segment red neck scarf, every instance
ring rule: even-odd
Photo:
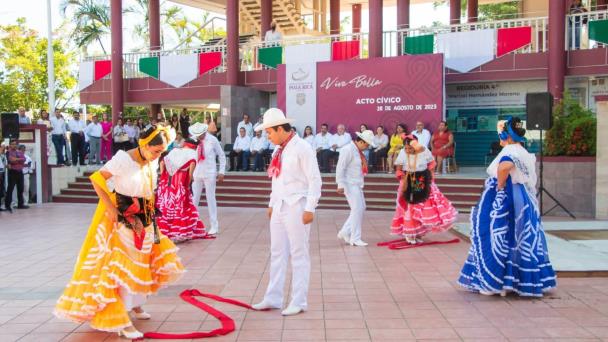
[[[355,142],[352,143],[356,145],[355,146],[356,150],[358,151],[361,159],[362,171],[362,172],[365,177],[368,173],[368,164],[366,159],[361,149],[360,150]]]
[[[198,147],[198,161],[203,161],[205,160],[204,143],[204,138],[200,140]]]
[[[280,175],[281,169],[281,157],[285,147],[294,136],[295,134],[292,132],[286,140],[280,145],[279,146],[277,151],[273,157],[268,169],[268,174],[269,178],[277,177]]]

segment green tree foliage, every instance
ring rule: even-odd
[[[103,44],[103,40],[110,32],[110,12],[109,1],[105,0],[63,0],[60,6],[61,11],[65,18],[69,16],[70,20],[74,27],[70,36],[72,41],[86,56],[93,44],[98,44],[105,56],[107,52]]]
[[[5,68],[0,81],[2,85],[2,91],[0,107],[15,111],[15,104],[31,109],[46,108],[48,103],[47,88],[47,40],[38,36],[37,32],[27,27],[25,18],[18,18],[16,24],[0,26],[0,63]],[[74,95],[73,90],[77,82],[71,68],[75,60],[74,54],[65,50],[66,41],[60,37],[53,41],[56,100],[55,106],[62,109]]]
[[[554,108],[553,117],[553,127],[547,131],[546,136],[544,154],[550,156],[595,156],[596,152],[596,139],[597,135],[596,126],[596,119],[592,112],[584,107],[567,93],[564,93],[564,99]]]
[[[508,1],[499,3],[483,4],[478,6],[478,21],[488,21],[508,19],[517,18],[519,15],[519,1]],[[442,6],[448,4],[450,0],[434,0],[434,7]],[[461,13],[466,16],[467,1],[461,1]]]

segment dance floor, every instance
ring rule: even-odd
[[[400,250],[392,250],[374,245],[378,242],[392,239],[388,233],[391,214],[386,212],[366,213],[363,237],[371,245],[365,248],[347,246],[336,239],[336,233],[347,215],[346,211],[318,211],[311,237],[312,273],[308,312],[284,319],[279,311],[255,312],[223,304],[209,303],[235,318],[237,329],[229,335],[212,339],[212,341],[287,341],[482,340],[491,341],[514,340],[608,341],[608,278],[559,278],[558,288],[541,299],[487,297],[462,291],[455,282],[469,245],[465,242]],[[95,206],[82,204],[46,204],[12,214],[0,213],[0,341],[119,341],[115,334],[96,332],[88,327],[56,319],[51,314],[54,303],[68,279]],[[219,208],[221,231],[218,239],[180,243],[180,254],[189,272],[178,283],[150,298],[145,308],[153,316],[150,321],[137,321],[135,326],[143,331],[186,332],[219,328],[219,322],[179,299],[178,295],[183,289],[193,288],[250,303],[256,302],[262,298],[268,278],[269,244],[268,222],[263,209]],[[455,237],[450,232],[429,238],[433,240],[448,240]]]

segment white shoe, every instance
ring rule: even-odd
[[[350,237],[346,235],[346,234],[341,231],[339,231],[336,238],[344,240],[347,244],[350,243]]]
[[[290,316],[298,314],[304,311],[305,310],[297,306],[293,306],[291,305],[284,309],[281,314],[284,316]]]
[[[143,338],[144,334],[136,330],[134,331],[129,332],[125,330],[122,330],[118,332],[118,336],[124,337],[128,339],[134,340]]]
[[[133,315],[136,319],[141,320],[149,320],[151,317],[152,316],[148,313],[144,311],[138,313],[138,312],[133,311]]]
[[[253,306],[251,307],[256,310],[263,310],[274,309],[278,309],[281,307],[274,306],[264,301],[261,302],[256,304],[251,305]]]
[[[359,241],[354,241],[350,242],[350,245],[353,246],[358,246],[363,247],[368,245],[369,244],[361,240],[357,240]]]
[[[485,290],[479,290],[479,292],[481,295],[490,296],[496,295],[497,293]]]
[[[210,235],[216,235],[218,234],[218,230],[220,229],[217,228],[211,228],[208,232],[207,234]]]

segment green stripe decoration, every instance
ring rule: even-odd
[[[279,64],[282,64],[283,54],[283,48],[279,46],[278,47],[274,47],[260,48],[258,51],[258,59],[259,63],[272,68],[276,69]]]
[[[608,20],[595,20],[593,21],[589,21],[588,25],[589,35],[589,39],[597,41],[608,45]]]
[[[159,58],[157,57],[145,57],[139,59],[139,71],[156,79],[159,79]]]
[[[432,54],[434,46],[434,35],[430,34],[431,35],[425,35],[410,37],[404,37],[404,43],[403,50],[404,54],[409,54],[413,55],[420,54]]]

